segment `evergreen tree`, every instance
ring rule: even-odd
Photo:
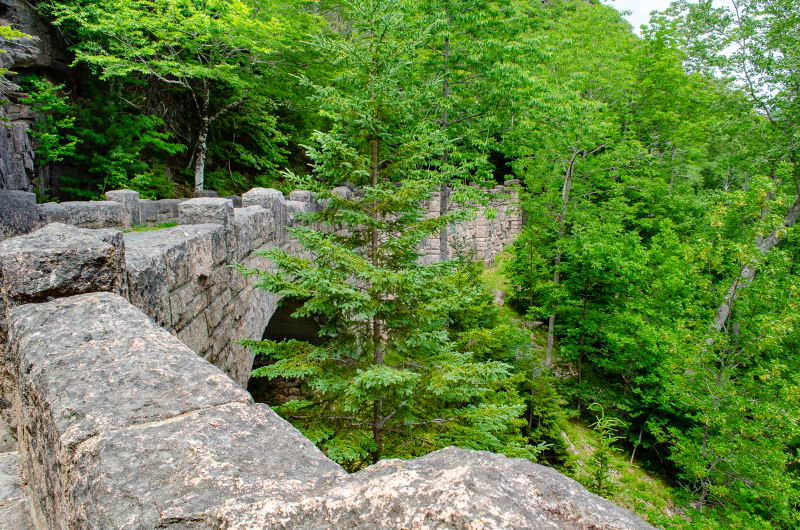
[[[310,256],[292,255],[278,249],[261,252],[276,266],[276,272],[242,269],[245,274],[258,274],[260,288],[306,301],[294,314],[320,319],[322,346],[294,341],[246,343],[256,352],[276,362],[253,371],[253,377],[297,377],[304,382],[306,399],[290,401],[277,408],[332,458],[353,470],[384,457],[409,457],[452,444],[534,457],[536,449],[526,447],[519,428],[524,405],[510,380],[510,366],[495,360],[478,361],[470,351],[459,351],[448,336],[448,317],[463,304],[463,295],[446,280],[454,266],[451,261],[428,266],[419,265],[419,242],[461,214],[428,219],[424,205],[439,179],[433,162],[441,151],[440,130],[425,120],[418,120],[420,93],[429,87],[408,87],[410,60],[420,40],[405,38],[406,16],[399,1],[376,0],[347,5],[348,32],[342,37],[322,37],[318,44],[336,58],[340,73],[333,86],[315,87],[321,111],[333,122],[330,132],[317,132],[309,149],[317,178],[334,183],[348,181],[363,185],[363,194],[350,195],[340,189],[319,192],[326,207],[303,218],[307,225],[292,232]]]

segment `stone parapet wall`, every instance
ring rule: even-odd
[[[461,253],[492,266],[496,257],[515,240],[522,230],[523,218],[519,200],[519,181],[506,181],[505,186],[498,186],[488,191],[487,204],[473,205],[477,213],[471,219],[457,223],[448,228],[448,240],[449,254],[451,258]],[[439,235],[428,237],[421,248],[423,255],[421,262],[427,264],[438,262],[441,256]],[[440,215],[440,194],[436,193],[428,202],[427,208],[430,216]],[[451,202],[448,208],[449,212],[462,208],[461,205]]]
[[[206,362],[121,297],[100,291],[16,308],[11,313],[7,363],[16,376],[16,405],[19,421],[18,433],[24,479],[29,485],[34,517],[41,528],[211,528],[220,526],[219,510],[258,499],[285,502],[345,474],[342,469],[319,452],[315,446],[265,405],[254,404],[248,393],[211,364]]]
[[[111,228],[121,230],[126,230],[135,226],[150,226],[179,221],[179,205],[187,199],[173,199],[153,200],[139,199],[137,191],[121,190],[107,192],[105,201],[69,201],[60,203],[52,202],[37,204],[35,193],[0,189],[0,241],[15,236],[25,234],[52,223],[60,223],[90,229]]]

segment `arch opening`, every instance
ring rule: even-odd
[[[302,306],[305,300],[298,298],[282,298],[275,312],[269,321],[262,335],[262,339],[275,341],[296,340],[307,342],[314,345],[320,345],[325,341],[319,334],[321,327],[318,321],[310,317],[292,317],[293,313]],[[288,401],[302,397],[301,390],[302,384],[300,380],[294,379],[277,378],[273,379],[251,377],[248,381],[247,390],[256,402],[265,403],[272,406],[280,405]],[[256,357],[253,363],[253,369],[272,364],[272,360]]]

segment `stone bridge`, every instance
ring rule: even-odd
[[[275,297],[259,291],[229,268],[228,264],[262,265],[252,250],[269,246],[293,246],[285,227],[293,223],[293,214],[317,207],[308,192],[293,192],[287,199],[277,190],[256,189],[245,194],[238,209],[231,199],[205,198],[152,206],[125,190],[108,194],[107,204],[35,205],[5,217],[12,233],[26,223],[37,231],[0,241],[0,338],[2,342],[2,411],[15,432],[14,451],[0,455],[0,477],[11,477],[14,487],[0,488],[0,522],[19,528],[26,510],[36,528],[450,528],[646,528],[646,523],[551,469],[522,460],[486,453],[449,448],[412,461],[386,460],[350,476],[265,405],[255,403],[244,389],[253,357],[231,341],[241,338],[260,338],[277,304]],[[492,205],[499,215],[480,217],[453,230],[452,239],[464,238],[488,262],[511,240],[521,224],[513,193],[498,188]],[[175,219],[180,223],[173,228],[123,234],[117,228]],[[18,460],[21,480],[12,473]],[[57,209],[62,222],[50,222]],[[428,245],[430,259],[439,252]]]
[[[271,247],[293,247],[286,228],[293,225],[295,214],[318,208],[310,191],[293,191],[287,198],[279,190],[258,188],[234,198],[201,198],[186,200],[171,199],[158,201],[140,200],[135,190],[108,191],[105,201],[36,204],[32,193],[0,191],[0,226],[6,235],[28,232],[42,225],[61,223],[83,228],[124,230],[136,226],[175,222],[179,226],[159,230],[124,233],[116,251],[122,259],[120,274],[127,285],[127,298],[160,326],[174,334],[186,345],[245,386],[252,366],[252,356],[234,341],[241,339],[260,339],[277,306],[278,296],[252,288],[252,284],[228,266],[237,262],[250,267],[265,267],[265,263],[253,254],[253,250]],[[476,218],[453,226],[449,239],[452,245],[464,244],[473,250],[477,258],[489,263],[517,236],[522,224],[515,180],[491,190],[489,204],[480,208]],[[439,239],[433,236],[422,246],[423,261],[437,261],[439,254]],[[427,206],[432,215],[440,210],[437,196]],[[353,193],[343,186],[336,191],[343,194]],[[485,215],[488,208],[494,215]]]

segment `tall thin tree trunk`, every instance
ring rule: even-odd
[[[211,120],[208,110],[209,110],[210,91],[206,83],[201,111],[201,125],[195,151],[195,191],[202,191],[204,188],[204,174],[207,152],[207,143]]]
[[[562,203],[561,210],[558,217],[559,229],[556,245],[557,249],[555,259],[554,268],[553,285],[557,287],[560,283],[560,266],[562,258],[561,241],[565,233],[565,221],[572,183],[574,167],[578,156],[578,151],[573,148],[573,155],[565,172],[564,182],[562,190]],[[548,332],[545,359],[545,364],[548,368],[552,366],[552,355],[554,343],[554,330],[556,319],[556,310],[554,309],[550,316],[548,323]]]
[[[443,52],[444,62],[443,91],[443,102],[441,128],[445,129],[449,126],[447,104],[447,100],[450,94],[449,79],[450,39],[449,36],[444,39],[444,48]],[[446,180],[443,180],[440,187],[440,216],[446,216],[449,206],[449,201],[450,191]],[[440,251],[440,261],[446,261],[449,257],[448,234],[448,227],[445,226],[440,229],[439,237]],[[442,155],[442,168],[444,168],[448,162],[447,146],[445,146]]]
[[[670,173],[669,192],[669,196],[672,196],[674,184],[675,175],[674,162],[676,155],[676,148],[673,144],[672,149],[670,167]]]
[[[198,138],[194,172],[195,170],[195,191],[200,191],[204,190],[204,172],[207,153],[207,140],[209,128],[208,118],[204,116]]]
[[[383,450],[383,444],[384,416],[382,399],[378,398],[373,405],[373,420],[372,424],[373,440],[376,444],[376,448],[372,456],[374,464],[379,461]],[[382,347],[383,340],[379,315],[376,314],[372,319],[373,361],[375,365],[383,364],[385,354]],[[371,138],[371,169],[372,185],[376,187],[379,183],[379,139],[373,134]],[[379,241],[377,228],[373,226],[371,230],[370,255],[370,261],[374,267],[378,262],[378,245]],[[375,101],[375,70],[370,70],[370,101]],[[371,210],[372,219],[377,219],[378,213],[377,199],[372,201]],[[371,50],[374,59],[375,50],[373,41]],[[370,35],[374,40],[374,33],[370,31]]]

